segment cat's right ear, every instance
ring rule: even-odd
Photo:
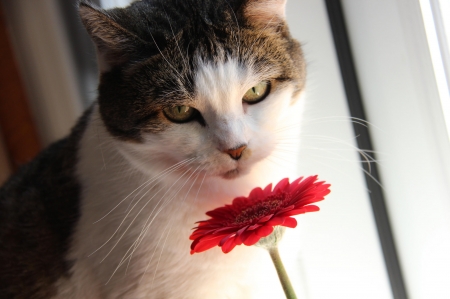
[[[277,27],[279,23],[285,20],[285,15],[286,4],[287,0],[246,0],[245,5],[244,12],[245,16],[249,19],[255,24],[265,28],[272,27]]]
[[[83,24],[93,40],[97,48],[100,71],[105,72],[109,70],[115,66],[120,65],[129,60],[136,51],[139,45],[146,43],[140,39],[140,38],[117,23],[107,11],[95,6],[87,1],[81,0],[79,3],[79,14]]]

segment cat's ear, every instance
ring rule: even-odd
[[[281,22],[285,20],[285,9],[287,0],[247,0],[244,9],[244,13],[248,19],[257,24],[263,26],[275,26]]]
[[[121,64],[130,59],[130,58],[137,50],[138,46],[145,43],[138,36],[126,29],[114,20],[112,16],[107,11],[97,7],[89,2],[82,0],[79,4],[79,14],[83,24],[97,47],[99,63],[101,72],[107,71],[113,67]]]

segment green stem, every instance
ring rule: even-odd
[[[277,247],[275,247],[268,250],[271,257],[277,272],[281,283],[285,294],[287,299],[297,299],[296,295],[293,288],[286,271],[280,257],[279,252]]]

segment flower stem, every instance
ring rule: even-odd
[[[268,250],[271,257],[277,272],[283,289],[287,299],[297,299],[296,295],[293,288],[286,271],[280,257],[279,252],[277,247],[275,247],[268,249]]]

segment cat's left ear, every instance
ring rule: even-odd
[[[113,67],[120,65],[129,60],[138,53],[140,48],[146,44],[142,39],[132,32],[123,27],[118,20],[117,13],[113,14],[96,6],[85,0],[81,0],[79,4],[79,15],[86,29],[97,47],[100,71],[103,72],[107,71]]]
[[[244,9],[244,13],[248,19],[257,24],[263,26],[268,26],[268,27],[276,25],[281,22],[285,20],[285,12],[286,4],[287,0],[247,0]]]

